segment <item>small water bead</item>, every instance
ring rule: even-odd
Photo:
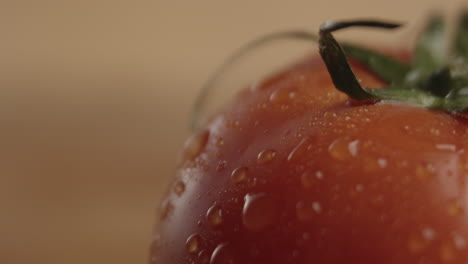
[[[198,255],[198,263],[201,264],[208,264],[210,261],[211,254],[206,250],[201,250]]]
[[[466,248],[466,240],[461,235],[455,234],[454,233],[453,238],[454,244],[455,246],[458,250],[462,250]]]
[[[185,184],[181,181],[177,181],[175,185],[174,186],[174,190],[175,194],[179,196],[183,194],[185,190]]]
[[[216,170],[217,172],[221,172],[222,171],[226,168],[227,164],[227,161],[223,160],[220,160],[217,165]]]
[[[223,214],[222,210],[219,206],[215,205],[214,205],[208,209],[206,216],[208,224],[211,226],[215,227],[220,225],[223,221]]]
[[[258,182],[258,178],[256,177],[249,177],[247,180],[247,185],[250,189],[251,188],[256,186]]]
[[[322,208],[320,203],[315,201],[313,202],[312,203],[312,207],[315,212],[315,213],[320,214],[322,212]]]
[[[387,160],[383,158],[379,158],[377,161],[377,162],[381,169],[382,168],[386,168],[388,163]]]
[[[303,138],[293,149],[288,156],[287,159],[290,162],[296,160],[301,157],[303,157],[306,152],[311,149],[310,148],[308,142],[309,142],[309,138]]]
[[[200,235],[196,234],[192,234],[186,241],[186,249],[188,253],[193,254],[194,254],[200,251],[201,243],[201,239]]]
[[[418,179],[423,180],[425,180],[434,175],[435,169],[433,165],[429,164],[425,165],[418,165],[415,170],[416,175]]]
[[[210,260],[210,264],[238,264],[235,258],[236,255],[233,252],[229,245],[229,243],[220,243],[214,250],[211,256]]]
[[[243,226],[252,231],[260,231],[273,224],[277,214],[275,202],[265,193],[260,193],[256,194],[247,194],[244,198],[244,204],[242,214]]]
[[[362,184],[358,184],[355,186],[355,190],[358,192],[362,192],[364,190],[364,186]]]
[[[439,136],[440,134],[440,130],[435,128],[431,128],[430,131],[431,134],[435,136]]]
[[[316,185],[317,180],[323,180],[324,176],[323,172],[319,170],[319,171],[314,172],[308,171],[304,172],[301,176],[301,182],[302,186],[306,189],[309,189]]]
[[[278,89],[271,94],[269,98],[270,102],[277,104],[285,104],[289,102],[290,100],[294,99],[297,95],[297,93],[296,92],[285,89]]]
[[[276,151],[269,149],[267,150],[265,150],[259,153],[257,157],[257,163],[259,164],[263,164],[267,163],[271,161],[275,158],[276,154]]]
[[[335,117],[338,115],[334,112],[325,112],[323,115],[324,117],[329,118]]]
[[[357,140],[351,140],[347,138],[339,138],[332,142],[329,147],[328,150],[329,153],[332,158],[340,161],[344,161],[350,158],[357,156],[358,152],[359,141]]]
[[[450,216],[458,216],[462,214],[463,213],[463,209],[461,204],[460,201],[456,200],[451,200],[453,201],[450,201],[448,206],[447,211]]]
[[[307,221],[311,219],[318,214],[320,214],[322,210],[320,203],[316,202],[312,202],[300,201],[296,204],[296,216],[299,221]]]
[[[315,173],[315,177],[320,180],[322,180],[324,177],[324,175],[322,171],[316,171]]]
[[[436,232],[431,228],[427,227],[422,230],[422,237],[427,240],[434,240],[436,236]]]
[[[172,203],[170,201],[166,200],[166,202],[165,200],[161,206],[160,217],[161,220],[163,220],[167,219],[174,209],[174,207]]]
[[[221,137],[217,137],[215,141],[215,145],[219,147],[225,146],[224,145],[224,139]]]
[[[350,153],[353,157],[356,157],[358,153],[358,146],[359,142],[358,140],[354,140],[350,142],[349,141],[348,148],[348,149]]]
[[[198,156],[204,149],[208,141],[209,137],[210,134],[208,130],[206,130],[202,132],[193,136],[186,141],[184,149],[184,155],[186,159],[191,160],[192,160]]]
[[[456,146],[452,144],[436,144],[435,147],[436,149],[444,151],[450,151],[455,152],[456,150]]]
[[[231,182],[235,184],[240,184],[246,181],[248,177],[248,168],[246,167],[241,167],[232,171],[231,176]]]

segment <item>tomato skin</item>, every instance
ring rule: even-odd
[[[297,65],[251,89],[245,90],[201,131],[188,141],[182,164],[163,203],[157,227],[157,235],[152,247],[152,262],[164,264],[195,263],[255,263],[259,264],[302,263],[340,264],[349,263],[411,264],[420,263],[447,263],[464,264],[468,262],[467,176],[468,157],[464,150],[468,146],[467,121],[445,113],[432,111],[405,105],[383,102],[372,104],[357,104],[335,89],[323,64],[314,59]],[[364,69],[358,67],[355,71],[365,86],[378,87],[384,85]]]

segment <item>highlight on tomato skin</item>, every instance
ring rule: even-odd
[[[388,76],[398,77],[396,82],[384,81],[380,67],[361,60],[351,61],[352,77],[360,82],[355,88],[382,99],[358,101],[345,87],[339,91],[336,86],[345,83],[329,66],[316,57],[307,59],[265,80],[251,89],[244,90],[192,136],[185,144],[182,161],[159,210],[155,237],[151,249],[151,263],[156,264],[257,264],[310,263],[333,264],[355,263],[366,264],[468,264],[468,184],[468,119],[453,113],[452,98],[442,96],[442,91],[427,81],[448,82],[457,93],[459,83],[447,79],[440,61],[434,61],[434,67],[425,68],[428,72],[415,79],[401,78],[397,74],[412,74],[415,67],[425,67],[414,54],[410,63],[395,57],[407,56],[402,52],[393,57],[374,57],[399,68]],[[437,17],[429,22],[427,36],[440,37],[440,21]],[[458,109],[464,109],[462,94],[455,94]],[[408,92],[391,87],[392,82],[408,88]],[[375,92],[362,87],[371,87],[390,92]],[[385,100],[386,95],[403,101]],[[416,98],[407,101],[401,94]]]

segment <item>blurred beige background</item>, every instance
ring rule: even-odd
[[[165,180],[173,172],[178,151],[189,132],[188,123],[190,108],[203,82],[224,58],[243,43],[267,32],[291,28],[317,28],[320,23],[329,18],[382,17],[414,22],[432,7],[450,9],[459,1],[386,1],[364,0],[343,1],[329,0],[278,1],[266,0],[232,1],[200,0],[196,1],[158,0],[147,1],[73,0],[0,0],[0,264],[32,263],[48,264],[59,263],[146,263],[156,209]],[[367,33],[358,30],[342,34],[344,38],[360,39]],[[382,44],[386,39],[377,38],[371,41]]]

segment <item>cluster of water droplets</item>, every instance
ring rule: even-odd
[[[271,226],[279,213],[273,200],[268,193],[262,192],[245,194],[242,208],[242,224],[245,229],[254,232],[262,231]],[[200,234],[193,234],[186,240],[186,251],[201,264],[215,264],[228,263],[235,264],[233,256],[227,241],[219,244],[211,252],[204,248],[204,242]],[[359,139],[346,136],[333,140],[327,150],[329,157],[338,162],[343,162],[358,157],[364,143]],[[408,235],[407,248],[411,253],[418,254],[430,248],[438,238],[437,231],[428,227]],[[439,244],[438,248],[440,259],[445,263],[449,263],[457,259],[460,250],[466,250],[466,242],[463,236],[453,234],[452,239]],[[305,222],[323,214],[326,209],[319,200],[299,200],[296,204],[296,219],[300,222]],[[186,145],[184,157],[188,160],[194,160],[202,152],[209,140],[210,133],[205,131],[190,139]],[[251,170],[246,166],[240,166],[230,171],[230,182],[235,186],[241,186],[254,187],[257,181],[256,175],[251,175]],[[306,170],[298,176],[300,183],[304,190],[311,190],[317,183],[326,179],[325,173],[321,170]],[[217,228],[223,224],[225,213],[219,205],[213,204],[207,211],[205,217],[206,223],[213,228]],[[296,161],[313,148],[308,137],[303,137],[286,157],[287,162]],[[257,154],[256,163],[261,166],[269,164],[279,156],[275,149],[265,149]],[[270,101],[276,103],[283,103],[295,98],[296,93],[287,91],[279,90],[271,94]],[[390,165],[386,158],[380,157],[366,163],[370,169],[385,169]],[[447,206],[447,213],[452,216],[459,216],[463,211],[462,206],[458,200],[454,200]],[[416,167],[415,176],[421,178],[426,178],[435,172],[431,165]],[[173,192],[180,197],[185,191],[185,183],[179,179],[173,186]],[[456,146],[451,144],[434,144],[437,150],[457,152]],[[166,218],[174,208],[169,201],[162,205],[161,218]],[[219,172],[226,170],[227,161],[220,160],[215,170]],[[356,184],[354,189],[357,193],[366,191],[364,184]],[[214,140],[215,145],[219,147],[224,146],[224,140],[219,137]],[[429,132],[437,136],[439,131],[435,129]],[[304,239],[309,239],[310,235],[304,231]],[[327,113],[332,117],[336,117],[336,114]],[[345,120],[351,120],[346,116]]]

